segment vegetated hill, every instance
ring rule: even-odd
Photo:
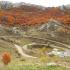
[[[50,19],[48,22],[37,27],[39,28],[37,28],[39,32],[40,31],[47,34],[45,35],[44,33],[43,36],[42,37],[46,39],[47,38],[51,39],[52,40],[59,41],[60,42],[69,44],[70,36],[70,27],[61,23],[62,22],[57,21],[53,19]],[[41,34],[40,33],[40,35],[41,35]]]
[[[12,3],[5,1],[1,1],[0,4],[0,23],[5,24],[15,25],[16,24],[25,25],[29,25],[42,24],[48,21],[48,20],[52,18],[57,20],[65,24],[69,24],[70,22],[70,12],[69,14],[70,10],[70,6],[69,8],[70,5],[63,6],[57,7],[44,7],[37,5],[30,4],[24,3],[19,3],[15,4],[17,3],[13,4]]]

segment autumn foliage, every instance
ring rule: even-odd
[[[44,10],[41,11],[37,10],[33,11],[34,9],[25,10],[29,8],[28,7],[26,8],[25,6],[25,9],[20,8],[22,9],[18,8],[14,8],[8,11],[6,10],[1,10],[0,13],[0,23],[4,24],[2,23],[5,22],[7,23],[5,24],[16,25],[16,24],[23,25],[31,25],[40,24],[48,22],[48,20],[52,18],[57,20],[65,24],[70,24],[70,14],[64,11],[59,9],[58,7],[56,8],[53,7],[45,10],[43,11]],[[7,21],[1,19],[4,19],[2,18],[6,16]]]
[[[11,57],[10,53],[6,52],[4,52],[2,56],[2,60],[5,65],[8,65],[6,64],[10,63],[11,59]]]

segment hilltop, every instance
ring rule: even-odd
[[[42,24],[46,22],[48,22],[48,20],[52,18],[53,19],[57,20],[65,24],[69,24],[70,22],[70,5],[55,7],[44,7],[37,5],[29,4],[21,2],[22,3],[16,3],[18,4],[14,3],[15,4],[5,1],[1,1],[0,4],[0,22],[1,24],[5,24],[16,25],[16,24],[21,25],[29,25]]]

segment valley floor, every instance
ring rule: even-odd
[[[9,33],[8,29],[9,31],[9,26],[8,28],[4,28],[6,29],[0,33],[0,70],[70,70],[70,56],[68,53],[69,53],[70,53],[70,47],[69,48],[70,44],[68,43],[69,44],[65,43],[62,43],[66,41],[60,42],[59,41],[52,39],[54,38],[50,39],[51,37],[48,36],[46,32],[35,31],[29,32],[25,31],[27,32],[22,31],[20,32],[19,30],[19,34],[17,31],[17,34],[11,31]],[[8,65],[4,65],[2,61],[2,54],[5,52],[9,52],[11,57],[11,61]],[[69,50],[67,54],[63,54],[65,50]],[[33,57],[38,57],[36,58],[31,58]],[[3,27],[2,29],[4,29]]]

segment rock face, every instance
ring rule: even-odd
[[[48,22],[40,26],[39,30],[42,31],[54,31],[58,29],[60,27],[61,27],[62,24],[59,22],[53,19],[50,19]]]
[[[42,24],[38,29],[38,30],[46,33],[46,37],[44,38],[49,38],[55,40],[65,42],[63,41],[68,42],[69,42],[70,38],[69,34],[70,36],[70,28],[67,26],[53,19],[52,19],[47,22],[49,23]],[[44,35],[43,34],[43,36],[44,36]]]

